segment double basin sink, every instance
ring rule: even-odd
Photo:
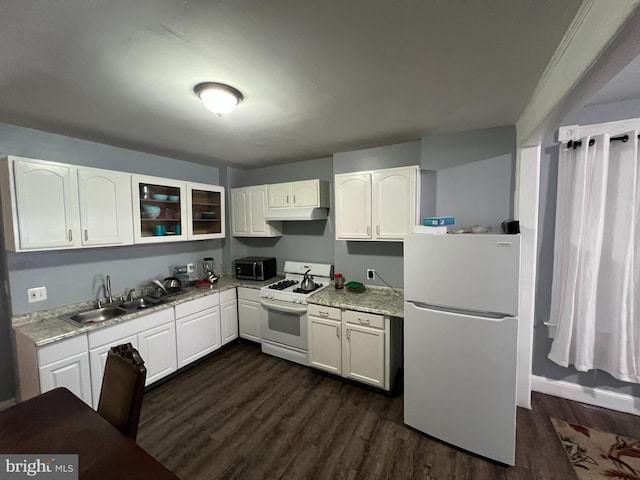
[[[160,305],[166,302],[169,298],[185,292],[179,291],[166,294],[159,297],[149,296],[144,296],[136,299],[111,303],[97,308],[75,312],[67,315],[66,314],[59,317],[77,326],[83,326],[91,324],[98,323],[125,315],[131,313]]]

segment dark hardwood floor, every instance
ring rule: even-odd
[[[138,443],[183,480],[200,479],[420,479],[455,480],[534,479],[562,480],[576,478],[550,423],[549,416],[636,438],[640,429],[640,418],[536,393],[533,397],[533,410],[518,409],[516,467],[506,467],[450,447],[404,425],[402,395],[388,396],[317,373],[312,369],[262,354],[258,346],[240,343],[224,349],[202,363],[145,394],[138,438]]]

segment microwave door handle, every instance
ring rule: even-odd
[[[256,272],[257,262],[253,262],[253,277],[255,280],[256,276]]]

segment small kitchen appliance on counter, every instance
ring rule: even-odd
[[[308,366],[307,309],[307,299],[310,295],[319,291],[330,284],[333,265],[285,261],[285,279],[261,288],[260,293],[262,308],[260,321],[262,341],[262,352]]]
[[[262,257],[253,256],[249,257],[246,257],[235,260],[235,275],[237,279],[255,280],[259,280],[263,281],[273,277],[277,274],[275,257]]]

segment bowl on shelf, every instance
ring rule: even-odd
[[[159,200],[163,201],[167,200],[168,196],[167,194],[154,194],[153,197],[155,200]]]
[[[178,202],[180,197],[177,195],[169,195],[168,198],[169,201]]]
[[[216,217],[215,212],[202,212],[201,214],[201,218],[204,219],[215,219]]]
[[[145,218],[156,218],[160,215],[161,209],[159,206],[147,204],[142,204],[142,208],[143,214]]]

